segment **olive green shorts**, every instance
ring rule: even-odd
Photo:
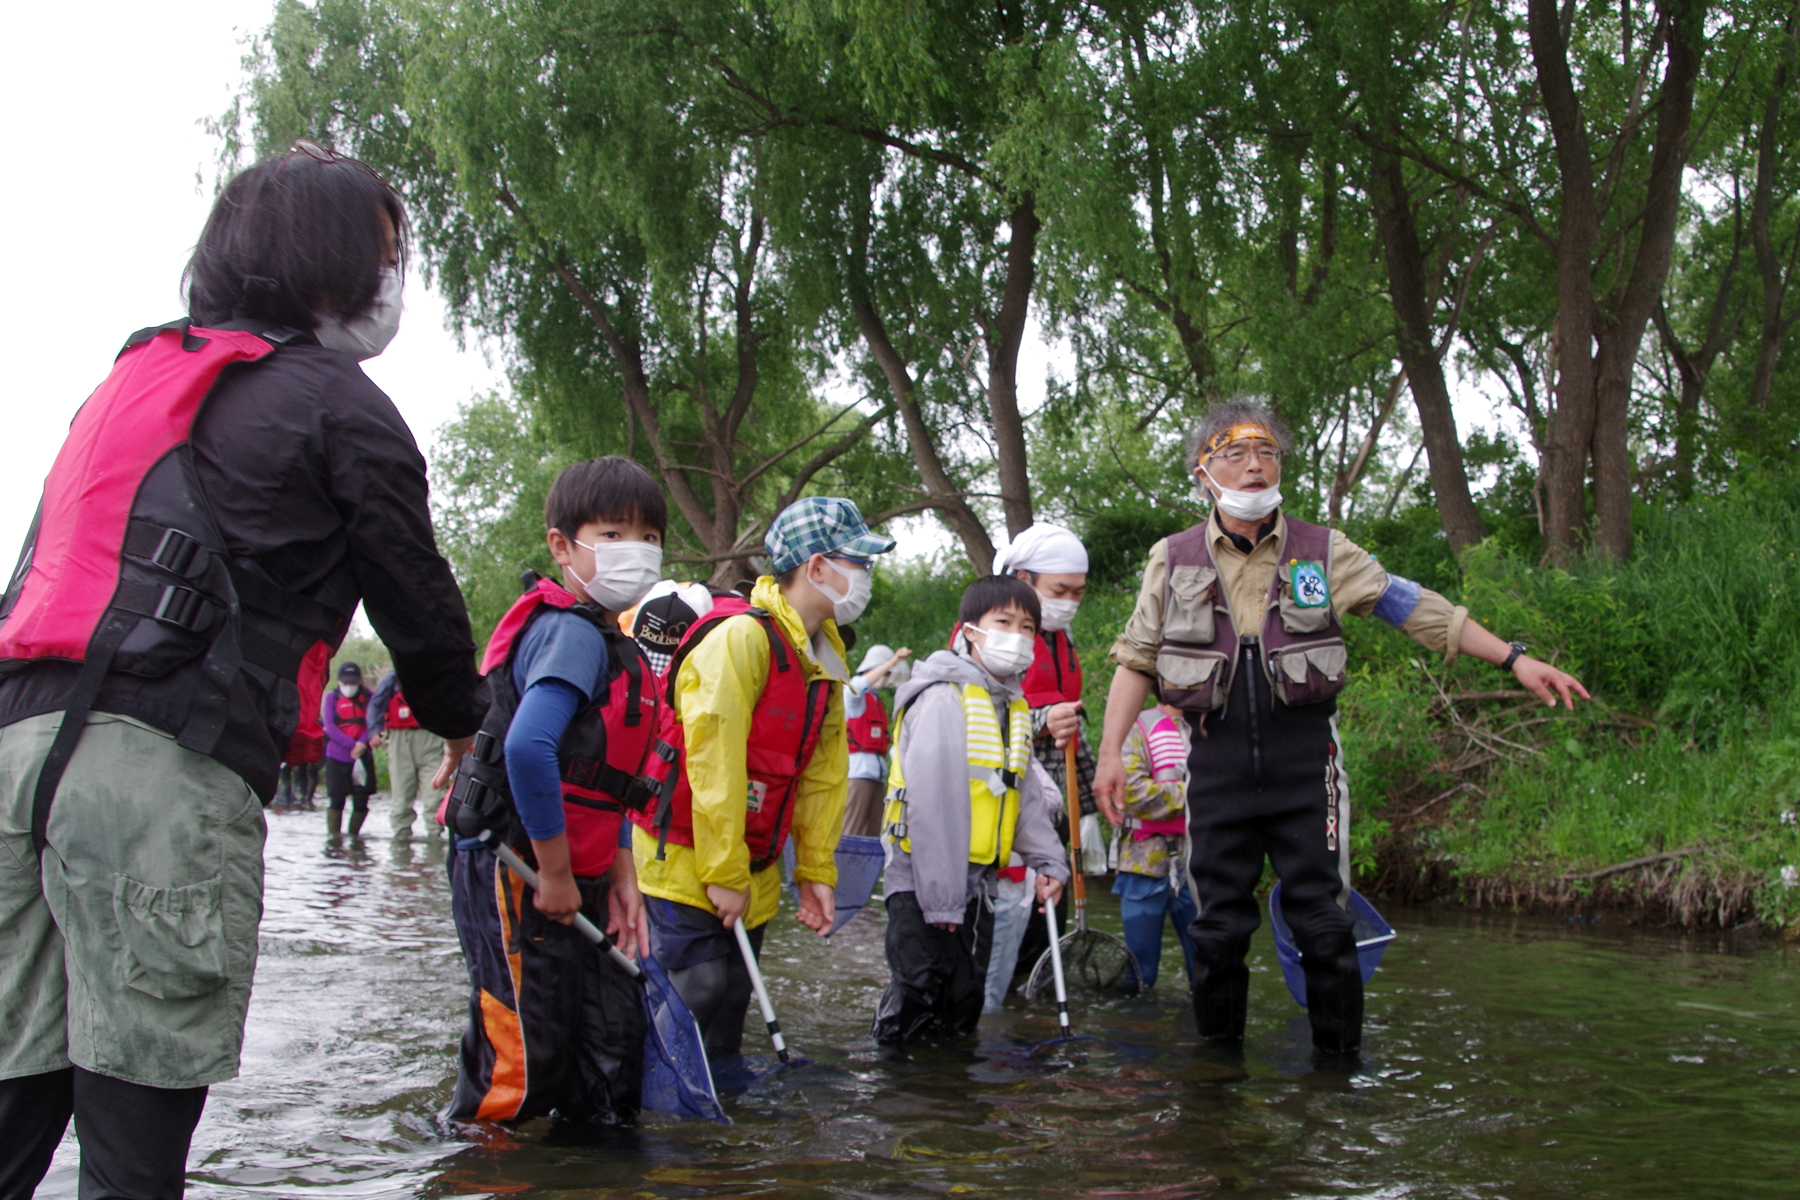
[[[237,774],[139,721],[92,713],[56,795],[41,865],[30,841],[31,811],[36,779],[63,714],[52,713],[0,727],[0,1079],[43,1073],[75,1064],[94,1072],[154,1087],[184,1088],[221,1082],[236,1075],[256,956],[263,885],[264,819],[259,801]]]

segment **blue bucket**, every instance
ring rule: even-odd
[[[1397,936],[1396,932],[1360,893],[1351,891],[1347,908],[1353,919],[1353,929],[1363,981],[1366,985],[1375,972],[1387,947]],[[1269,910],[1279,963],[1288,988],[1296,1003],[1303,1008],[1307,1007],[1305,978],[1300,953],[1293,943],[1290,930],[1280,905],[1281,885],[1277,882],[1269,896]]]

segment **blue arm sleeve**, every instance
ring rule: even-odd
[[[568,725],[584,701],[580,690],[561,680],[547,677],[531,685],[524,695],[507,732],[504,748],[508,780],[517,812],[529,838],[546,841],[565,831],[557,749]]]

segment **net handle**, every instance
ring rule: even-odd
[[[1065,756],[1066,800],[1070,834],[1071,883],[1073,892],[1073,907],[1076,930],[1086,931],[1086,897],[1085,878],[1081,856],[1079,784],[1077,772],[1077,735],[1071,735],[1064,748]]]

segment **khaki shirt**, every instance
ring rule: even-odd
[[[1233,620],[1241,614],[1261,614],[1280,559],[1279,552],[1286,535],[1286,517],[1278,515],[1274,528],[1246,555],[1219,526],[1216,515],[1209,516],[1210,550]],[[1167,539],[1153,545],[1134,611],[1109,653],[1112,662],[1154,677],[1162,630],[1168,567]],[[1377,560],[1339,531],[1333,530],[1327,583],[1336,615],[1369,616],[1389,585],[1390,576]],[[1446,665],[1457,655],[1467,609],[1422,586],[1417,604],[1400,629],[1428,649],[1444,654]],[[1256,629],[1239,629],[1240,634],[1260,633],[1260,623]]]

